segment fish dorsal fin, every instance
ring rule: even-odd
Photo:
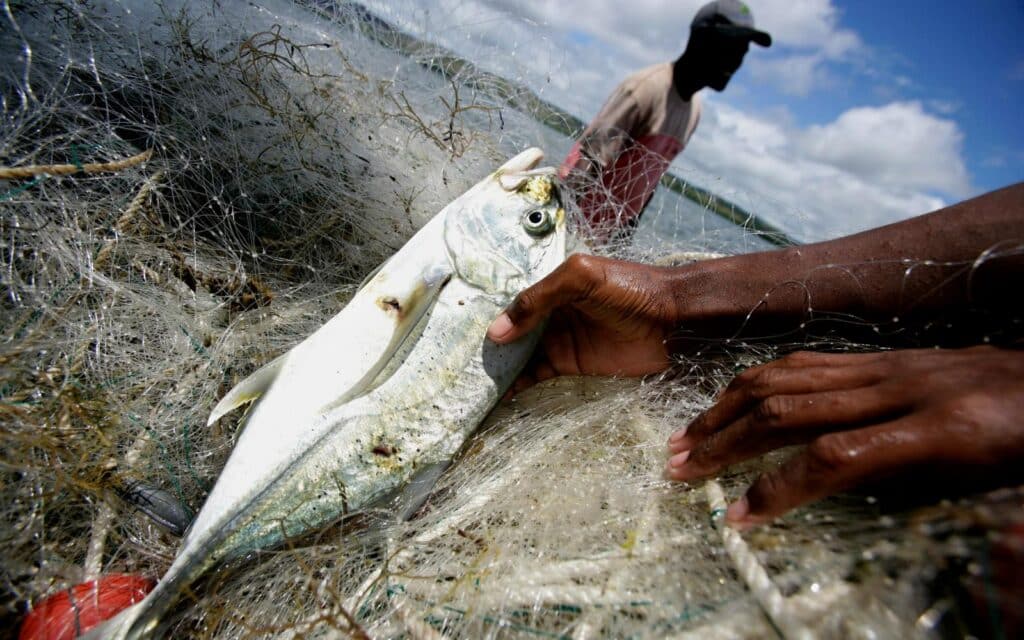
[[[211,425],[224,415],[239,407],[260,397],[270,386],[276,378],[288,353],[279,356],[265,365],[236,385],[219,401],[212,411],[208,419],[207,426]]]

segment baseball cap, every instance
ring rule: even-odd
[[[752,14],[748,6],[739,0],[713,0],[699,9],[691,24],[691,29],[710,28],[722,33],[745,38],[764,47],[769,47],[772,41],[771,36],[767,33],[754,28],[754,22]]]

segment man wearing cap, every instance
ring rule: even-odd
[[[701,105],[697,92],[705,86],[722,92],[741,64],[751,41],[767,48],[771,43],[770,35],[754,28],[753,17],[748,7],[738,0],[714,0],[701,8],[694,17],[686,50],[676,61],[657,64],[630,75],[616,89],[572,149],[560,168],[560,173],[579,193],[579,205],[597,236],[606,239],[621,228],[628,235],[639,221],[642,212],[672,160],[687,144],[699,121]]]

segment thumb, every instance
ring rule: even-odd
[[[543,283],[539,283],[519,293],[512,304],[495,319],[488,328],[487,337],[495,343],[502,344],[512,342],[533,329],[546,317],[547,312],[541,309],[537,301],[537,295],[535,289]]]
[[[493,321],[488,329],[487,337],[494,342],[501,344],[512,342],[538,326],[555,308],[574,301],[579,298],[583,291],[589,275],[588,256],[574,254],[545,278],[518,294],[511,305]]]

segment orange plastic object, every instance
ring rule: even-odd
[[[128,574],[111,574],[92,581],[82,583],[46,598],[35,605],[22,624],[18,640],[72,640],[133,604],[142,600],[155,585],[155,580]]]

